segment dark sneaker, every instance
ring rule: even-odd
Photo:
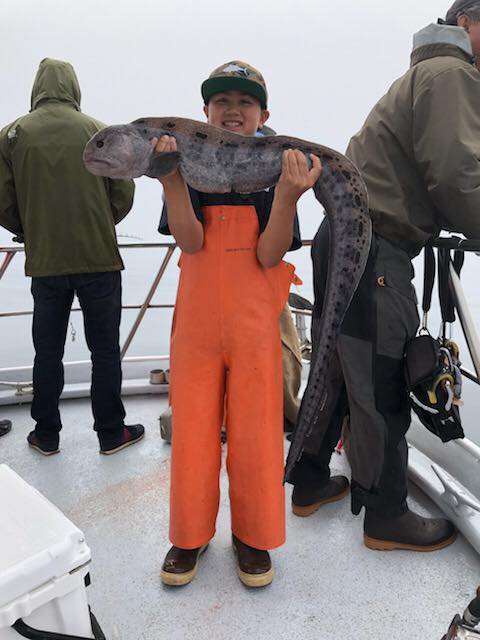
[[[110,432],[107,434],[103,434],[99,431],[100,453],[106,455],[111,455],[139,441],[144,437],[145,431],[144,427],[140,423],[135,425],[127,426],[125,425],[118,433],[114,432]]]
[[[456,530],[451,522],[442,518],[425,518],[409,510],[400,516],[387,519],[382,517],[370,510],[366,510],[364,522],[364,543],[368,548],[376,550],[389,550],[398,549],[427,552],[441,549],[453,543],[456,537]]]
[[[313,514],[323,505],[341,500],[349,493],[349,482],[347,478],[343,476],[332,476],[325,485],[312,489],[308,489],[295,484],[292,495],[292,510],[294,514],[300,517],[307,517]]]
[[[161,573],[161,579],[164,584],[171,586],[183,586],[190,583],[195,576],[198,570],[198,560],[201,554],[205,551],[209,544],[195,549],[187,550],[172,546],[168,552],[163,563]]]
[[[58,443],[50,443],[40,442],[34,431],[31,431],[27,437],[27,441],[30,447],[36,450],[42,454],[46,456],[50,456],[59,453],[59,448]]]
[[[12,423],[10,420],[4,419],[0,421],[0,437],[5,435],[12,430]]]
[[[256,549],[245,544],[232,534],[232,544],[237,560],[238,574],[240,579],[243,584],[249,587],[257,588],[266,586],[272,582],[274,573],[270,557],[268,551]]]

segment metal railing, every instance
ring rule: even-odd
[[[144,249],[166,249],[166,253],[154,278],[143,303],[135,305],[122,305],[122,310],[139,310],[137,315],[121,349],[121,361],[129,363],[155,361],[169,358],[165,355],[157,356],[146,356],[128,357],[127,353],[133,340],[141,325],[147,311],[153,309],[172,309],[174,304],[151,304],[175,250],[177,245],[171,242],[159,243],[119,243],[120,250]],[[0,281],[11,264],[16,254],[24,252],[24,246],[0,246],[0,255],[5,254],[0,267]],[[292,309],[295,316],[295,322],[300,338],[304,337],[306,343],[306,328],[304,316],[309,316],[312,312]],[[15,388],[18,396],[32,389],[32,381],[0,381],[0,386]],[[33,315],[33,309],[0,312],[0,318],[16,317]],[[81,361],[65,361],[64,367],[89,364],[89,360]],[[8,369],[9,373],[24,371],[30,367],[17,367]],[[304,240],[302,246],[311,246],[312,240]],[[73,306],[71,312],[81,311],[81,307]]]
[[[152,282],[145,298],[141,304],[133,305],[122,305],[122,310],[138,310],[136,317],[121,349],[121,361],[129,363],[155,361],[168,358],[168,355],[152,356],[140,356],[128,357],[127,353],[133,340],[141,325],[147,311],[153,309],[172,309],[174,304],[151,304],[175,250],[177,245],[171,242],[161,242],[159,243],[119,243],[120,250],[144,249],[166,249],[166,253]],[[4,255],[0,268],[0,281],[18,253],[24,254],[24,246],[0,246],[0,255]],[[14,388],[18,395],[31,391],[32,381],[0,381],[0,386]],[[306,327],[304,317],[312,314],[311,312],[292,309],[295,315],[296,324],[300,337],[306,337]],[[0,318],[17,317],[33,315],[33,309],[0,312]],[[89,360],[65,361],[64,367],[89,364]],[[8,369],[9,373],[21,372],[31,367],[16,367]],[[71,312],[81,311],[81,307],[73,306]],[[312,241],[307,239],[302,245],[310,246]]]
[[[137,305],[123,305],[121,310],[139,310],[137,315],[121,350],[121,359],[125,362],[138,362],[151,361],[165,358],[168,356],[151,356],[127,357],[128,350],[138,330],[147,311],[151,309],[162,309],[173,308],[174,304],[152,304],[152,300],[161,282],[176,247],[176,243],[122,243],[118,245],[121,250],[142,249],[166,249],[166,253],[154,278],[143,302]],[[480,342],[474,321],[469,311],[465,295],[462,288],[460,280],[454,268],[452,261],[450,261],[450,285],[453,293],[460,322],[469,352],[475,369],[475,373],[462,367],[462,372],[466,377],[480,386]],[[471,252],[480,252],[480,240],[466,240],[453,236],[448,238],[439,238],[432,244],[438,249],[447,249],[452,251]],[[0,267],[0,281],[18,253],[24,253],[24,247],[0,246],[0,255],[5,254]],[[311,316],[311,311],[300,309],[291,309],[295,316],[297,330],[301,339],[306,336],[305,316]],[[0,381],[0,386],[15,387],[20,394],[25,388],[30,388],[32,383],[26,382]],[[21,311],[0,312],[0,318],[33,315],[33,310],[19,310]],[[72,365],[87,364],[87,361],[65,362],[66,366]],[[311,246],[313,240],[304,240],[302,246]],[[73,306],[72,311],[77,312],[82,309]]]
[[[449,285],[453,296],[461,327],[474,368],[476,372],[472,372],[462,366],[461,371],[464,376],[478,385],[480,385],[480,342],[474,320],[470,312],[461,282],[453,263],[451,252],[469,252],[480,253],[480,240],[469,240],[454,236],[437,238],[432,244],[438,250],[448,250],[450,258],[448,263],[449,269]]]
[[[152,300],[156,292],[176,247],[176,243],[121,243],[119,249],[166,249],[166,253],[154,278],[143,303],[136,305],[122,305],[122,310],[138,310],[138,313],[127,337],[121,349],[121,359],[125,362],[147,362],[167,358],[167,356],[150,356],[126,357],[127,352],[141,324],[147,310],[152,309],[164,309],[173,308],[174,304],[152,304]],[[0,267],[0,281],[11,264],[16,254],[25,252],[23,247],[0,246],[0,255],[5,254]],[[0,386],[15,388],[19,395],[32,388],[32,381],[0,381]],[[0,312],[0,318],[15,317],[33,315],[33,309],[4,312]],[[64,366],[80,365],[90,363],[86,361],[65,362]],[[81,311],[80,307],[73,306],[71,312]],[[26,368],[18,367],[9,371],[20,371]]]

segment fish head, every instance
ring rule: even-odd
[[[134,178],[142,176],[147,169],[153,152],[153,148],[148,136],[146,135],[135,125],[113,125],[105,128],[96,133],[86,145],[83,156],[84,163],[88,171],[94,175],[120,179]]]

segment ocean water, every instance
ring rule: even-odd
[[[172,239],[158,234],[157,230],[162,204],[161,188],[157,181],[142,178],[138,180],[134,208],[117,228],[120,243],[165,242]],[[125,267],[123,274],[123,305],[138,305],[143,303],[165,255],[165,249],[127,249],[122,251]],[[33,350],[31,340],[31,316],[0,318],[0,368],[30,366],[33,360]],[[172,309],[149,309],[128,351],[128,356],[168,355]],[[18,252],[0,282],[0,313],[31,310],[30,278],[24,276],[24,255]],[[462,275],[462,282],[471,313],[476,321],[480,320],[480,298],[478,287],[480,276],[480,257],[468,253]],[[70,324],[65,347],[65,361],[87,360],[90,356],[84,338],[82,312],[73,312],[70,317]],[[463,412],[466,434],[480,445],[480,428],[477,417],[480,413],[480,388],[465,380],[464,391],[465,406]],[[312,301],[313,296],[310,248],[304,247],[298,251],[287,254],[286,259],[294,264],[303,284],[291,289]],[[306,194],[300,203],[299,210],[300,227],[303,239],[312,239],[323,217],[320,206],[311,194]],[[178,277],[178,249],[174,254],[151,304],[174,304]],[[123,310],[120,341],[123,345],[139,310]],[[462,361],[467,368],[473,369],[458,321],[453,327],[453,337],[460,344]],[[437,335],[440,324],[440,315],[435,291],[433,305],[429,318],[429,327],[433,335]],[[415,283],[420,300],[423,287],[423,261],[419,257],[415,262],[416,277]],[[11,234],[0,228],[0,247],[12,246]],[[4,257],[0,253],[0,264]],[[73,305],[79,307],[76,299]]]

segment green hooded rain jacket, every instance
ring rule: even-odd
[[[82,158],[84,147],[88,140],[106,125],[80,112],[80,89],[74,69],[69,63],[45,58],[40,64],[32,92],[30,113],[18,119],[0,131],[0,225],[13,233],[24,237],[26,258],[25,273],[34,277],[120,270],[123,266],[116,241],[115,224],[122,220],[133,205],[134,181],[108,179],[94,176],[86,170]]]

